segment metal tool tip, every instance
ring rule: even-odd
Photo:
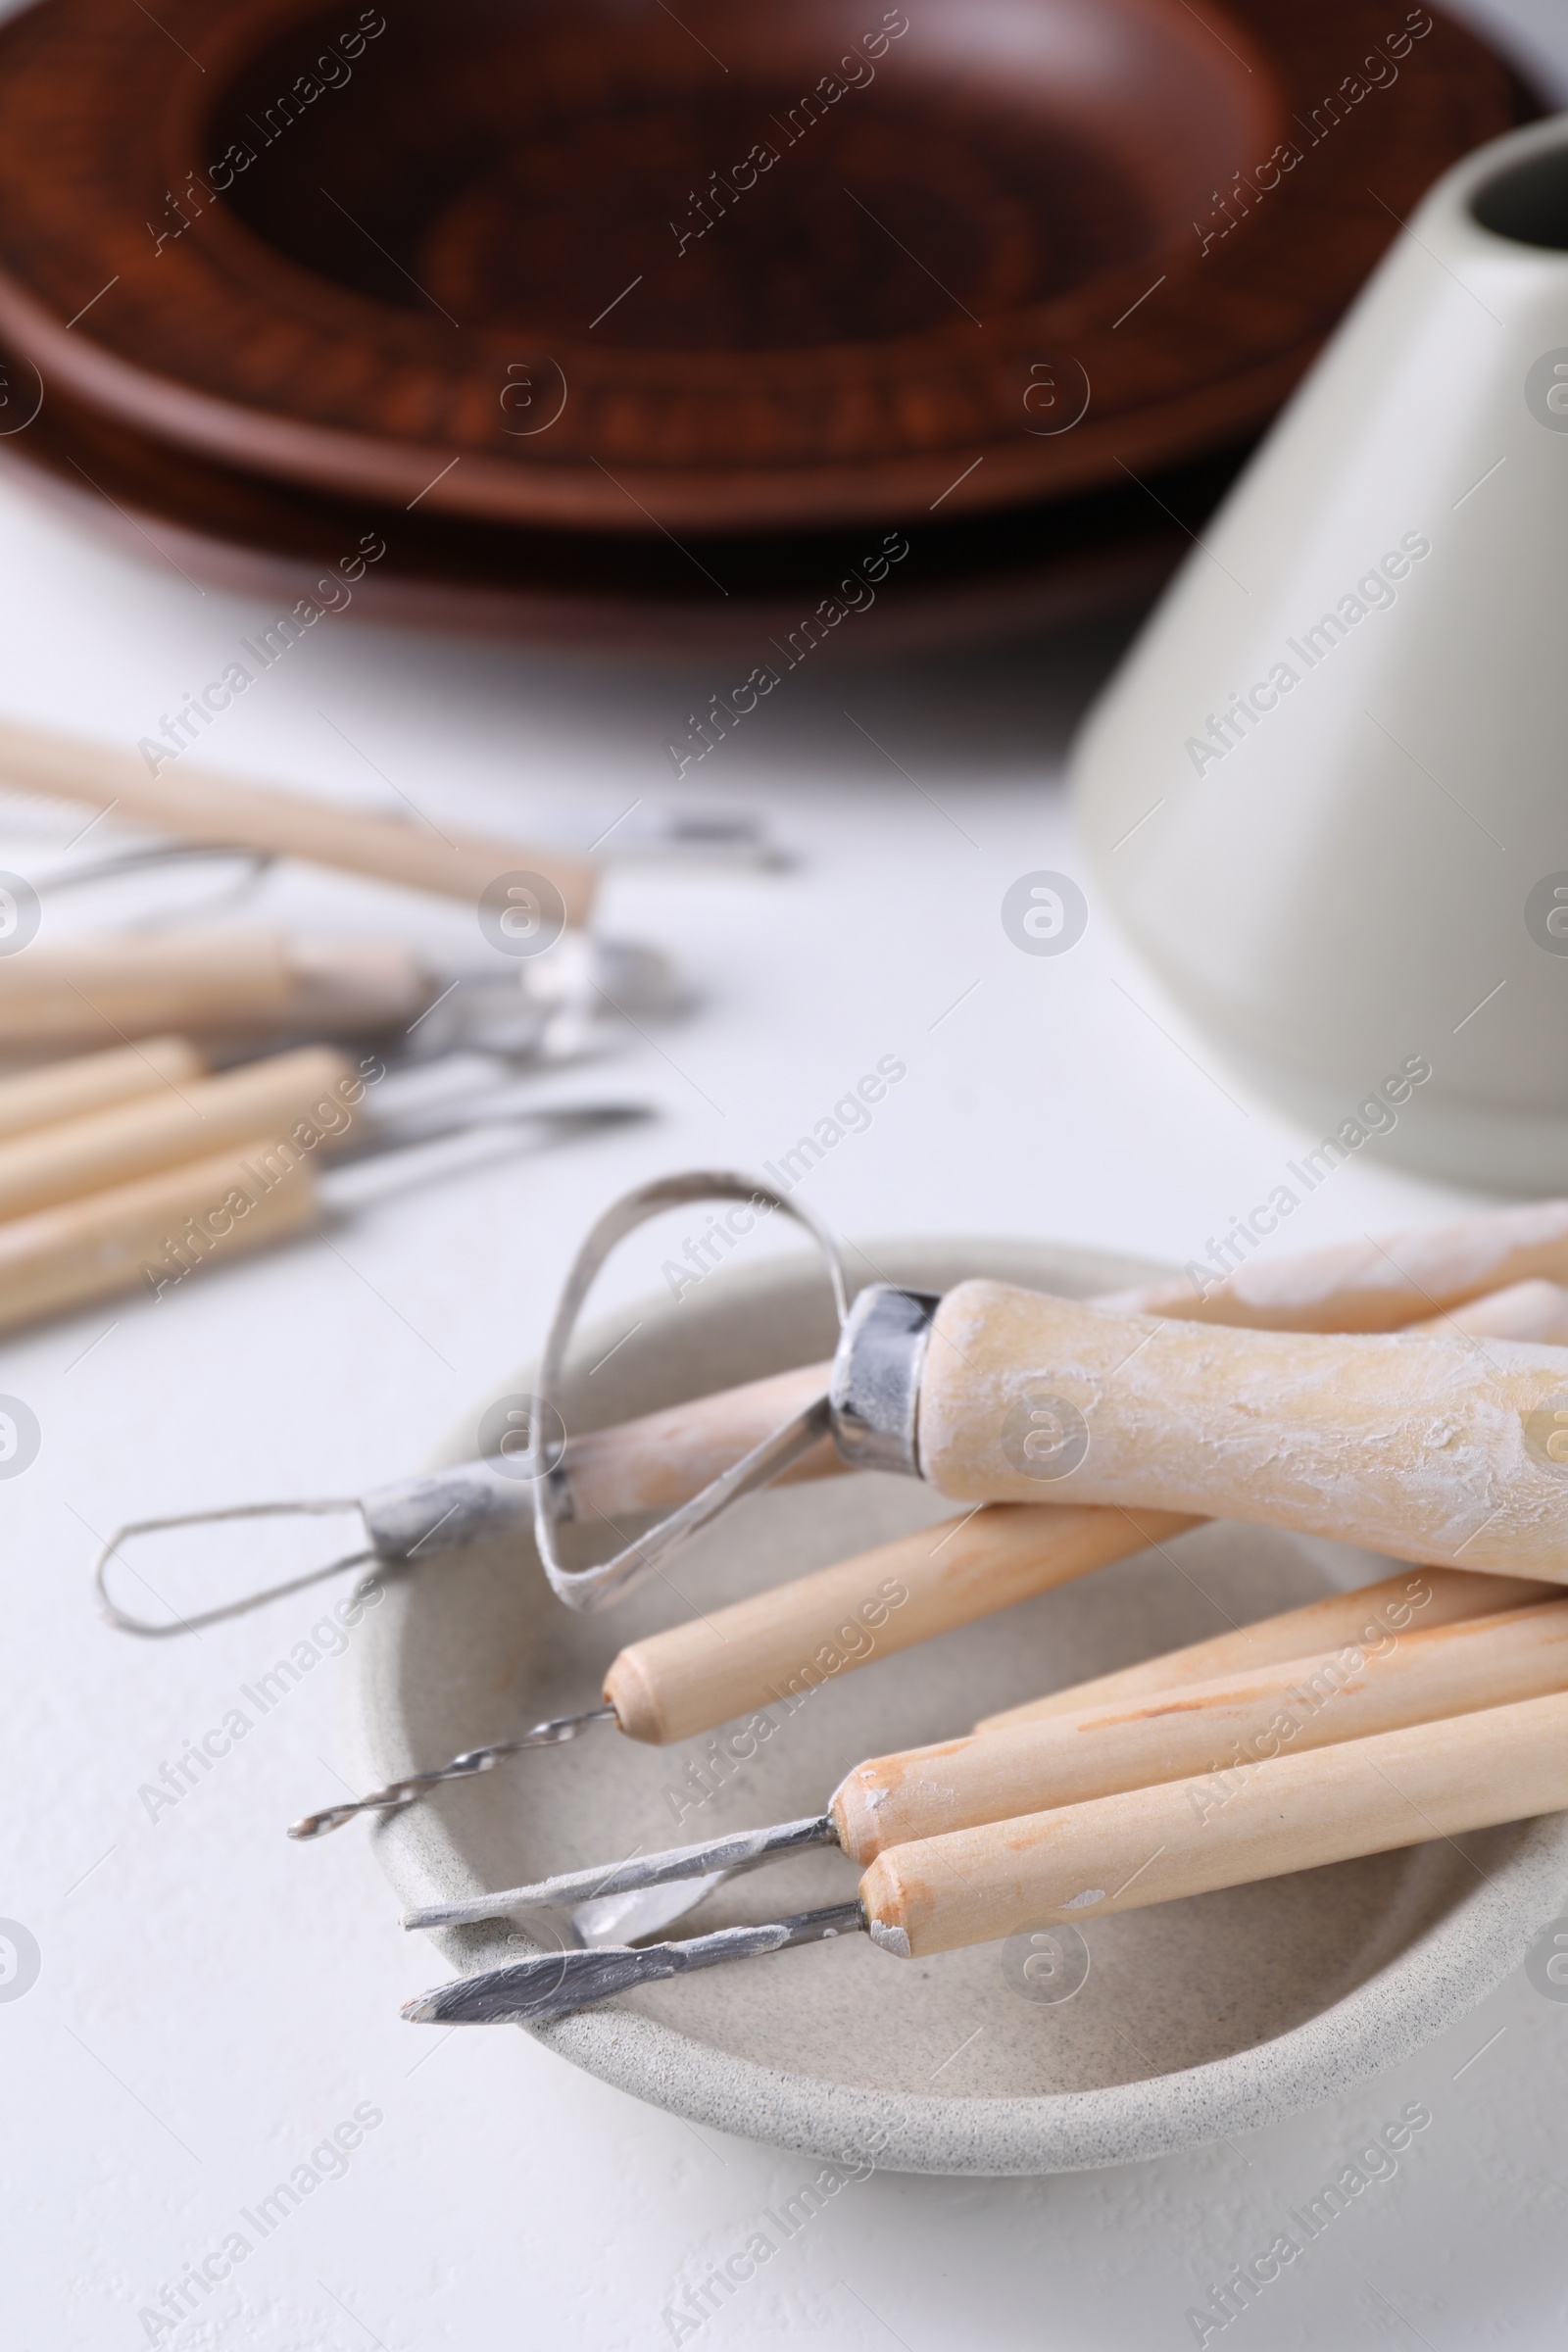
[[[306,1816],[288,1825],[286,1834],[293,1840],[309,1840],[323,1836],[333,1831],[355,1816],[361,1808],[359,1804],[340,1804]]]

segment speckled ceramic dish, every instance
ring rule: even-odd
[[[1237,2134],[1324,2099],[1396,2062],[1473,2005],[1519,1962],[1531,1935],[1568,1905],[1568,1814],[1463,1840],[1481,1871],[1448,1841],[1095,1921],[1043,1985],[1027,1984],[1008,1945],[989,1946],[905,1965],[856,1937],[670,1982],[542,2030],[541,2039],[599,2078],[699,2123],[820,2155],[934,2174],[1031,2175],[1115,2164]],[[824,1687],[700,1805],[687,1776],[707,1742],[655,1750],[597,1728],[571,1746],[520,1758],[386,1822],[373,1835],[405,1905],[473,1893],[626,1852],[815,1812],[857,1758],[962,1732],[982,1713],[1387,1572],[1374,1557],[1263,1530],[1223,1524]],[[673,1575],[600,1617],[573,1616],[551,1597],[530,1548],[499,1545],[440,1560],[395,1581],[351,1654],[349,1771],[365,1788],[596,1698],[604,1666],[626,1640],[945,1515],[942,1503],[913,1483],[869,1474],[755,1496],[690,1550]],[[633,1338],[586,1378],[638,1313],[584,1335],[566,1406],[568,1427],[592,1427],[828,1353],[834,1333],[827,1287],[813,1261],[792,1255],[715,1272],[680,1303],[649,1302]],[[1078,1296],[1143,1278],[1150,1269],[1066,1248],[994,1242],[887,1244],[868,1253],[881,1274],[932,1291],[980,1273]],[[676,1934],[773,1916],[853,1895],[855,1868],[837,1853],[810,1852],[718,1888]],[[408,1943],[407,1991],[538,1946],[495,1923]],[[439,1458],[471,1455],[482,1399]]]

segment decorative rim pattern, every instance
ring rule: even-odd
[[[1221,32],[1166,0],[1117,0],[1164,42],[1196,43],[1210,84],[1252,122],[1258,148],[1211,222],[1054,300],[996,317],[978,338],[970,320],[882,342],[760,352],[605,349],[583,333],[550,355],[568,387],[564,412],[550,431],[514,439],[499,400],[517,338],[404,310],[318,277],[249,231],[214,195],[177,243],[157,247],[147,228],[208,161],[216,100],[283,32],[324,22],[318,0],[170,0],[157,21],[115,0],[54,0],[0,29],[0,330],[52,381],[138,429],[233,465],[324,488],[499,518],[610,530],[787,528],[923,513],[940,491],[955,513],[1065,494],[1219,446],[1258,425],[1283,399],[1417,196],[1453,158],[1528,111],[1508,71],[1473,34],[1441,21],[1388,80],[1313,122],[1361,47],[1376,51],[1387,27],[1371,0],[1304,13],[1275,0],[1230,0]],[[1030,432],[1022,401],[1042,353],[1069,356],[1092,387],[1083,423],[1054,437]],[[1300,160],[1279,197],[1286,147]],[[1365,192],[1374,141],[1378,202]]]

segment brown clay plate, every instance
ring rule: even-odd
[[[847,659],[864,661],[978,645],[1131,612],[1156,595],[1228,485],[1245,452],[1223,452],[1149,479],[998,514],[934,517],[890,534],[872,525],[745,538],[539,529],[312,493],[176,450],[57,395],[39,404],[37,374],[0,350],[0,416],[31,420],[0,438],[5,476],[133,557],[202,583],[276,601],[284,611],[320,593],[365,540],[385,550],[357,579],[351,611],[359,618],[654,658],[725,660],[737,686],[753,666]],[[886,539],[908,550],[895,562],[878,553]]]
[[[1086,491],[1238,441],[1277,407],[1417,195],[1456,156],[1532,111],[1506,68],[1468,31],[1381,0],[924,0],[912,17],[873,0],[407,0],[393,13],[321,0],[46,0],[0,30],[0,332],[58,389],[154,439],[259,474],[395,507],[616,533],[786,530],[997,509]]]

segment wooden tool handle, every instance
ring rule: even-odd
[[[1219,1807],[1210,1775],[1174,1781],[892,1848],[877,1856],[859,1884],[875,1939],[901,1956],[918,1957],[1066,1922],[1081,1926],[1105,1915],[1568,1808],[1568,1693],[1561,1692],[1267,1761],[1240,1774]]]
[[[316,1220],[317,1200],[314,1164],[306,1157],[269,1170],[270,1135],[221,1152],[0,1225],[0,1328],[8,1329],[127,1290],[143,1289],[156,1299],[171,1296],[193,1273],[306,1229]]]
[[[1008,1729],[1016,1725],[1148,1697],[1235,1674],[1249,1674],[1279,1662],[1353,1642],[1371,1647],[1411,1630],[1425,1630],[1552,1598],[1560,1589],[1544,1582],[1433,1567],[1410,1570],[1348,1592],[1331,1593],[1298,1608],[1247,1624],[1228,1633],[1058,1690],[982,1719],[973,1727],[979,1735]]]
[[[1496,1340],[1484,1347],[1441,1332],[1347,1337],[1243,1330],[1149,1317],[1127,1317],[997,1283],[975,1280],[947,1294],[934,1319],[919,1399],[920,1469],[941,1492],[959,1499],[1094,1501],[1279,1524],[1421,1561],[1568,1582],[1568,1361],[1561,1350]]]
[[[1267,1329],[1320,1332],[1382,1332],[1403,1328],[1439,1310],[1537,1276],[1568,1282],[1568,1200],[1551,1200],[1488,1212],[1432,1232],[1410,1232],[1246,1264],[1202,1292],[1189,1275],[1116,1295],[1105,1302],[1116,1310]]]
[[[1568,1346],[1568,1292],[1558,1283],[1535,1277],[1483,1296],[1413,1327],[1501,1338],[1560,1347]]]
[[[665,1511],[692,1497],[778,1427],[827,1392],[832,1366],[825,1361],[782,1373],[569,1439],[564,1463],[569,1475],[570,1518],[612,1521],[642,1511]],[[849,1468],[826,1438],[774,1483],[841,1474]]]
[[[1168,1513],[1000,1504],[806,1576],[629,1646],[612,1664],[604,1690],[627,1735],[659,1743],[678,1740],[779,1701],[817,1682],[954,1629],[1183,1532],[1197,1521]],[[672,1506],[822,1387],[827,1367],[815,1366],[575,1442],[567,1451],[580,1516]],[[1255,1667],[1358,1637],[1380,1607],[1427,1625],[1541,1597],[1553,1587],[1537,1581],[1434,1569],[1356,1595],[1332,1595],[1278,1622],[1277,1634],[1255,1627],[1205,1645],[1185,1664],[1156,1659],[1093,1687],[1108,1698],[1135,1689]],[[1073,1705],[1070,1691],[1012,1712],[1020,1719]],[[797,1467],[803,1476],[839,1461],[819,1447]]]
[[[667,1510],[688,1499],[780,1424],[828,1388],[832,1366],[822,1363],[774,1376],[570,1440],[566,1453],[575,1516],[590,1520],[596,1512],[611,1520],[642,1510]],[[1504,1294],[1476,1300],[1448,1322],[1472,1333],[1554,1342],[1568,1335],[1568,1295],[1545,1283],[1530,1283]],[[782,1475],[777,1484],[840,1474],[849,1467],[826,1439]]]
[[[1003,1505],[937,1527],[784,1585],[627,1647],[609,1671],[604,1693],[627,1735],[658,1743],[678,1740],[771,1704],[844,1671],[924,1641],[1180,1533],[1198,1522],[1169,1513]],[[578,1518],[673,1507],[826,1385],[828,1366],[818,1364],[570,1442],[566,1455]],[[1206,1646],[1202,1659],[1171,1667],[1171,1682],[1292,1656],[1357,1636],[1385,1594],[1382,1586],[1361,1596],[1332,1596],[1285,1620],[1272,1649],[1258,1627]],[[1387,1601],[1418,1585],[1427,1625],[1538,1597],[1553,1588],[1539,1582],[1434,1569],[1421,1579],[1390,1579]],[[1146,1679],[1155,1689],[1167,1661],[1155,1660],[1094,1687],[1110,1697]],[[813,1476],[844,1465],[825,1446],[804,1458],[791,1475]],[[1014,1711],[1020,1718],[1073,1704],[1070,1692]]]
[[[156,1037],[134,1047],[122,1047],[0,1080],[0,1145],[18,1136],[163,1090],[171,1083],[185,1088],[205,1073],[205,1062],[196,1048],[180,1037]],[[9,1034],[0,1023],[0,1042],[10,1044]]]
[[[1012,1604],[1183,1531],[1193,1522],[1166,1514],[1005,1506],[930,1527],[630,1645],[612,1663],[603,1692],[627,1736],[658,1743],[679,1740],[738,1716],[797,1697],[839,1674]]]
[[[102,808],[113,805],[118,816],[186,841],[271,852],[474,903],[502,874],[531,870],[551,880],[562,895],[567,923],[580,926],[590,914],[597,877],[594,867],[554,851],[464,835],[451,838],[415,824],[294,794],[233,782],[224,775],[179,765],[153,775],[138,755],[9,724],[0,724],[0,778],[19,787]]]
[[[0,1046],[7,1050],[89,1046],[174,1029],[213,1037],[285,1035],[353,1036],[410,1022],[433,993],[415,956],[398,944],[372,942],[292,942],[278,931],[172,931],[153,936],[89,940],[0,959]]]
[[[21,1216],[257,1138],[264,1152],[289,1155],[307,1130],[319,1142],[346,1133],[357,1115],[353,1107],[363,1097],[364,1085],[345,1056],[327,1049],[308,1048],[183,1085],[171,1080],[157,1092],[0,1144],[0,1220]]]
[[[1269,1759],[1568,1689],[1568,1598],[1396,1638],[1386,1635],[1378,1651],[1352,1644],[1107,1706],[1092,1707],[993,1733],[873,1759],[855,1768],[837,1790],[830,1806],[845,1852],[863,1864],[889,1846],[1010,1817],[1208,1773],[1210,1810],[1218,1815],[1233,1778]]]

